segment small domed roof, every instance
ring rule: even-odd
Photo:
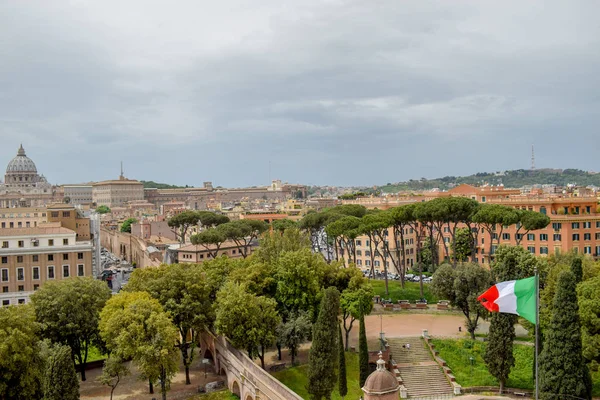
[[[6,169],[6,173],[8,174],[16,172],[37,173],[37,169],[34,162],[26,156],[25,151],[22,145],[21,145],[18,151],[17,156],[10,161]]]
[[[363,389],[366,393],[375,394],[381,394],[393,392],[398,390],[399,386],[397,378],[389,371],[385,367],[385,362],[382,358],[382,354],[380,352],[376,371],[370,374],[366,380]]]

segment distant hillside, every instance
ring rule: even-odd
[[[146,188],[169,189],[183,188],[183,186],[169,185],[170,184],[159,183],[152,181],[143,181],[142,179],[143,187]],[[187,185],[184,187],[188,187]]]
[[[481,185],[486,184],[494,185],[503,184],[505,187],[516,188],[538,184],[554,184],[560,186],[565,186],[568,184],[576,184],[582,186],[596,185],[600,187],[600,173],[590,173],[585,171],[574,169],[549,169],[527,170],[520,169],[509,171],[490,173],[478,173],[473,175],[462,177],[448,176],[430,180],[423,178],[419,180],[410,180],[406,182],[388,183],[387,185],[378,187],[383,193],[395,193],[400,191],[413,190],[427,190],[435,188],[446,190],[461,184]]]

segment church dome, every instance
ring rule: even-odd
[[[385,367],[385,362],[380,354],[376,370],[368,376],[363,387],[363,391],[368,394],[384,394],[392,392],[397,392],[399,388],[399,384],[397,378],[389,371]]]
[[[6,174],[17,173],[33,173],[37,174],[37,169],[34,162],[29,158],[26,155],[22,145],[21,145],[18,151],[17,156],[10,161],[6,169]]]

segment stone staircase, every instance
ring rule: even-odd
[[[449,397],[453,395],[453,389],[438,364],[434,361],[430,352],[421,338],[403,338],[391,339],[387,338],[396,368],[394,371],[406,388],[410,398],[414,398],[434,396],[447,396]],[[410,349],[403,348],[407,343],[410,344]]]

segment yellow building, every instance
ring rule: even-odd
[[[104,205],[111,208],[113,207],[126,206],[128,202],[144,200],[144,192],[143,183],[136,180],[130,180],[121,175],[118,180],[111,180],[94,183],[92,186],[92,197],[93,201],[97,206]]]

